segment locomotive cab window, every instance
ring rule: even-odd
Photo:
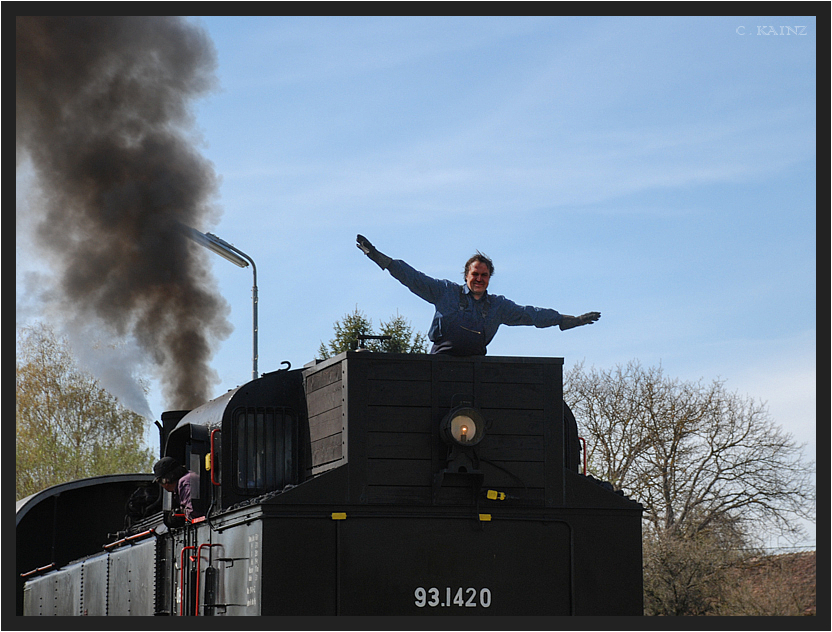
[[[295,451],[297,426],[297,416],[292,410],[278,407],[252,408],[237,408],[233,414],[234,438],[235,444],[233,452],[235,479],[235,486],[239,492],[246,494],[258,494],[283,488],[288,484],[297,484]]]

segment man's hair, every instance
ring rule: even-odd
[[[165,483],[177,483],[179,479],[188,474],[189,470],[183,466],[177,465],[174,469],[163,476],[160,480],[160,482]]]
[[[464,267],[463,276],[467,278],[467,276],[470,266],[475,262],[484,263],[488,268],[490,277],[494,275],[494,267],[493,263],[489,257],[479,251],[478,252],[469,258]]]

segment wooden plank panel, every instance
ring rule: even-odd
[[[312,463],[312,468],[317,467],[333,461],[343,458],[342,443],[340,435],[325,438],[312,443],[311,447]]]
[[[336,382],[340,382],[342,378],[342,369],[341,362],[315,372],[310,372],[306,374],[305,379],[306,390],[307,394],[313,393],[318,390]]]
[[[487,409],[480,409],[486,421],[487,435],[496,434],[512,434],[544,436],[544,416],[542,410]]]
[[[427,407],[372,406],[367,408],[365,420],[369,431],[419,432],[430,433],[433,429],[434,423],[431,417],[431,409]]]
[[[457,360],[450,362],[435,361],[433,367],[434,379],[439,382],[460,382],[469,383],[473,381],[474,370],[472,361],[465,362]]]
[[[539,384],[513,384],[495,385],[489,384],[482,386],[478,404],[484,408],[542,409],[545,392],[543,385]]]
[[[309,395],[307,399],[307,410],[310,417],[326,411],[341,407],[343,402],[343,395],[340,381],[318,390],[314,393]]]
[[[491,460],[543,462],[545,458],[545,448],[543,436],[493,435],[489,434],[477,448],[477,454],[482,458]]]
[[[368,365],[367,374],[367,378],[371,380],[383,380],[430,381],[431,377],[431,371],[429,362],[417,357],[393,360],[392,359],[376,356]]]
[[[544,422],[546,451],[545,476],[546,506],[562,506],[565,501],[565,478],[564,474],[565,456],[565,442],[562,388],[562,366],[549,366],[547,373],[547,380],[550,387],[545,390]]]
[[[489,363],[483,362],[478,368],[477,374],[480,381],[486,383],[515,384],[542,384],[544,380],[544,369],[542,364],[532,363]]]
[[[341,433],[343,428],[342,414],[340,409],[334,409],[309,418],[309,432],[311,441],[315,441],[319,439]]]
[[[431,435],[427,433],[374,432],[368,432],[367,453],[369,458],[410,459],[431,459]]]
[[[473,403],[481,407],[481,402],[476,402],[474,398],[474,385],[470,382],[456,382],[446,381],[444,382],[438,382],[435,387],[437,391],[437,405],[447,409],[448,411],[464,402]]]
[[[371,406],[383,405],[398,406],[420,406],[429,405],[431,394],[431,383],[418,381],[380,380],[370,380],[368,384],[368,395],[367,404]]]

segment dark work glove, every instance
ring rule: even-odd
[[[601,315],[600,312],[589,312],[577,317],[567,315],[563,315],[563,320],[559,326],[561,330],[565,330],[584,325],[593,323],[599,319]]]
[[[386,269],[392,261],[392,259],[378,251],[365,237],[359,234],[356,239],[357,241],[357,247],[361,250],[373,261],[383,269]]]

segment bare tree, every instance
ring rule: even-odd
[[[646,537],[643,545],[644,567],[644,610],[646,615],[663,616],[699,616],[713,613],[724,598],[727,590],[726,572],[737,560],[738,554],[735,550],[721,546],[720,539],[711,532],[701,533],[691,537],[681,537],[677,534],[665,533],[653,533]]]
[[[814,520],[814,489],[811,482],[814,464],[803,459],[801,448],[771,420],[765,405],[726,390],[724,382],[685,382],[666,377],[660,367],[644,369],[636,360],[613,369],[585,371],[580,364],[565,374],[564,395],[588,444],[588,470],[644,505],[645,613],[702,615],[714,612],[726,592],[726,569],[736,564],[764,532],[798,535],[801,531],[794,516]]]
[[[816,615],[817,606],[816,581],[816,551],[766,556],[754,556],[728,570],[728,588],[719,609],[719,614],[737,616],[795,616]]]
[[[814,464],[803,459],[801,448],[771,420],[765,405],[726,390],[723,381],[684,382],[666,377],[660,367],[645,369],[636,361],[604,371],[577,366],[565,375],[565,396],[576,417],[582,433],[589,438],[588,455],[591,471],[629,494],[644,505],[646,518],[657,532],[678,529],[690,534],[718,525],[744,530],[763,525],[786,533],[796,530],[794,515],[813,520],[814,492],[811,482]]]

